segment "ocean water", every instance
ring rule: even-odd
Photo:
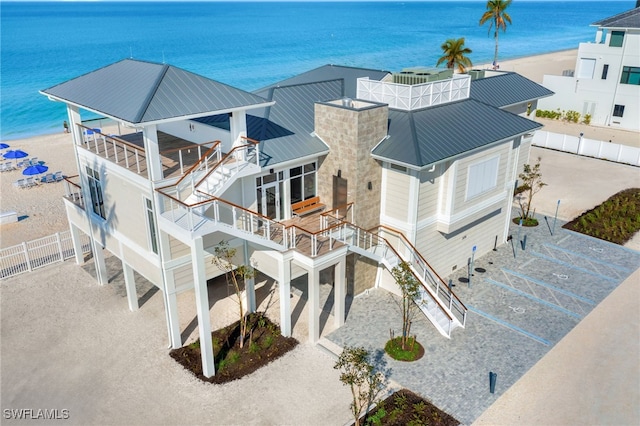
[[[122,59],[130,57],[157,62],[165,62],[246,90],[254,90],[304,71],[329,63],[395,71],[412,66],[434,66],[441,52],[440,45],[448,38],[466,37],[466,47],[472,48],[471,60],[478,64],[492,62],[494,41],[488,34],[488,26],[479,26],[478,21],[485,9],[485,1],[377,2],[16,2],[0,2],[0,137],[5,140],[61,131],[67,113],[63,104],[50,101],[38,91]],[[594,40],[595,28],[588,27],[592,22],[634,8],[635,1],[535,1],[515,0],[508,10],[513,22],[500,37],[500,58],[505,59],[558,50],[577,48],[579,43]]]

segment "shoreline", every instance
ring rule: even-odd
[[[65,184],[61,182],[44,184],[28,189],[21,189],[14,186],[14,182],[24,177],[19,170],[0,173],[0,190],[2,194],[0,201],[0,212],[15,211],[20,219],[17,223],[0,225],[0,248],[6,248],[64,231],[69,229],[63,199]],[[48,173],[59,171],[65,176],[73,176],[78,174],[71,134],[63,133],[62,122],[58,133],[48,134],[5,141],[10,145],[10,149],[21,149],[27,152],[30,158],[36,157],[49,167]],[[577,49],[573,49],[501,61],[501,70],[524,68],[527,72],[522,74],[529,79],[534,74],[551,73],[556,69],[561,69],[569,64],[575,64]],[[637,133],[607,128],[560,122],[529,117],[545,125],[545,129],[556,133],[575,134],[583,132],[590,137],[603,140],[611,140],[615,142],[632,146],[640,146]],[[110,126],[106,119],[99,119],[98,127],[105,129]],[[602,201],[618,191],[611,187],[611,193],[604,197]],[[578,205],[578,209],[584,207],[586,211],[594,206]],[[556,186],[563,187],[561,179]],[[553,208],[557,198],[553,198]],[[588,179],[587,172],[584,179]]]

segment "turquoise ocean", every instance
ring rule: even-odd
[[[479,26],[478,21],[485,9],[485,1],[453,1],[419,2],[61,2],[0,2],[0,138],[7,140],[61,131],[67,113],[63,104],[50,101],[38,91],[122,59],[129,58],[168,63],[225,83],[251,91],[327,63],[395,71],[412,66],[434,66],[441,52],[440,45],[448,38],[465,37],[467,46],[473,50],[471,60],[478,64],[492,62],[494,41],[488,34],[488,26]],[[591,23],[635,7],[635,1],[537,1],[514,0],[509,10],[513,22],[500,37],[500,58],[505,59],[575,48],[582,42],[592,41],[596,35]]]

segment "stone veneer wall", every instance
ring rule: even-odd
[[[355,203],[355,223],[365,229],[378,225],[380,215],[381,165],[371,157],[371,150],[387,135],[388,117],[388,106],[354,101],[367,106],[359,108],[343,107],[340,102],[335,104],[325,103],[315,103],[315,133],[330,146],[330,153],[320,162],[318,174],[318,192],[321,199],[327,206],[333,206],[333,178],[340,169],[342,178],[346,179],[348,183],[347,201]],[[370,181],[373,189],[367,189]]]
[[[342,178],[347,180],[347,201],[355,203],[355,223],[364,229],[368,229],[379,224],[381,195],[381,165],[371,157],[371,151],[388,133],[388,106],[355,100],[355,107],[343,106],[341,100],[334,103],[315,103],[315,132],[330,148],[330,153],[320,161],[318,172],[318,193],[323,203],[331,208],[333,204],[333,178],[340,169]],[[347,263],[347,280],[349,294],[358,294],[365,290],[374,286],[378,266],[375,262],[357,255],[349,255]],[[368,188],[371,181],[372,190]]]

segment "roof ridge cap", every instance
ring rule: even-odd
[[[138,112],[135,117],[135,122],[139,124],[146,113],[166,74],[171,67],[170,65],[166,64],[162,64],[162,69],[155,81],[152,89],[149,93],[147,97],[142,104]]]

